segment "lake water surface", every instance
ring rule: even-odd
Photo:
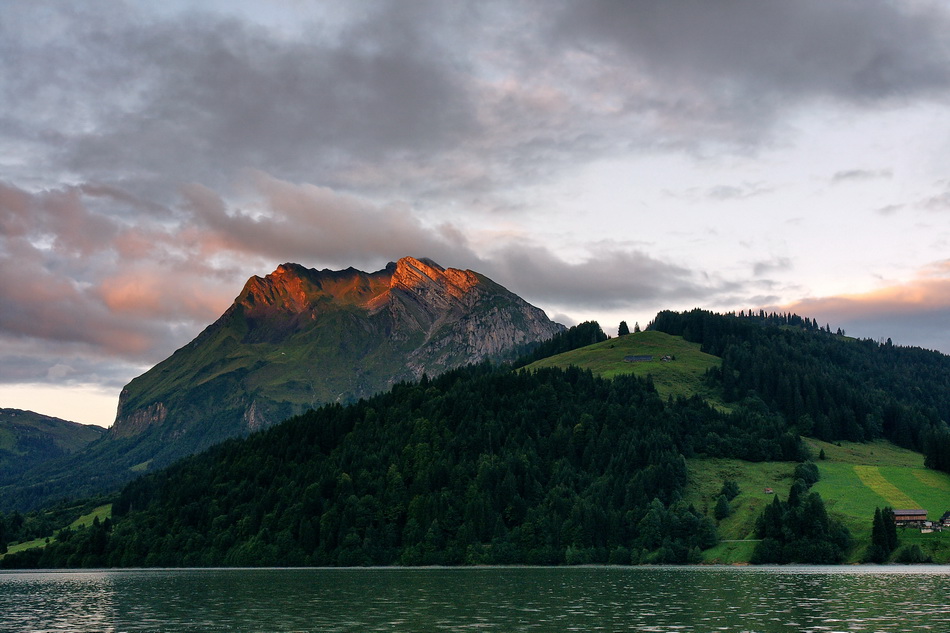
[[[502,631],[803,632],[950,631],[950,567],[792,567],[770,568],[690,567],[456,568],[129,570],[29,572],[0,572],[0,631],[142,632],[233,631],[269,633],[296,631]]]

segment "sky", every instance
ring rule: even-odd
[[[85,423],[111,425],[122,386],[191,340],[226,310],[251,275],[264,276],[286,261],[314,268],[377,270],[403,256],[429,257],[445,267],[478,270],[568,325],[594,318],[611,335],[621,320],[644,327],[660,310],[702,308],[722,312],[764,308],[807,316],[850,335],[950,352],[950,24],[950,2],[865,0],[597,2],[556,0],[339,2],[210,0],[69,2],[0,0],[0,407],[22,408]]]

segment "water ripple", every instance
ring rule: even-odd
[[[443,569],[159,570],[0,573],[0,610],[3,630],[51,633],[62,631],[107,633],[239,631],[253,633],[403,631],[645,631],[661,633],[769,633],[790,631],[832,633],[926,631],[950,631],[950,609],[944,599],[950,592],[950,569],[942,567],[882,568],[878,567],[684,568],[526,568]]]

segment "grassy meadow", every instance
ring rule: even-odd
[[[112,516],[112,503],[98,506],[87,513],[77,518],[68,525],[68,529],[74,529],[91,526],[97,517],[101,522]],[[8,553],[13,553],[38,547],[44,547],[53,537],[36,539],[8,546]]]
[[[796,464],[792,462],[749,462],[733,459],[690,459],[688,463],[689,481],[687,501],[711,518],[724,481],[729,480],[738,482],[740,492],[731,502],[732,514],[717,524],[721,544],[704,552],[704,562],[726,564],[748,562],[755,545],[754,528],[755,520],[776,495],[786,499],[793,482],[793,472]],[[766,492],[766,488],[773,489],[772,493]]]
[[[699,343],[690,343],[681,338],[656,331],[645,331],[609,339],[599,343],[544,359],[528,365],[528,369],[551,367],[565,368],[571,365],[590,370],[596,375],[608,378],[625,374],[632,374],[643,377],[650,375],[658,392],[663,398],[699,395],[715,406],[726,408],[721,399],[721,395],[702,380],[706,370],[721,365],[721,358],[701,352]],[[652,360],[631,362],[623,360],[628,356],[652,356]],[[668,355],[674,360],[665,361],[661,359]]]
[[[812,488],[821,495],[830,515],[842,521],[851,531],[855,544],[848,558],[849,563],[860,561],[870,540],[871,525],[875,507],[927,509],[929,519],[939,519],[950,507],[950,475],[925,469],[922,455],[882,441],[864,444],[842,442],[833,444],[806,438],[816,460],[822,479]],[[755,519],[774,495],[764,492],[767,486],[783,499],[787,498],[795,463],[754,463],[722,459],[696,459],[689,461],[690,482],[688,500],[710,517],[724,480],[731,479],[740,485],[740,494],[731,503],[733,513],[719,523],[720,544],[704,553],[705,562],[736,563],[747,561],[755,545],[753,532]],[[950,562],[950,531],[923,535],[916,529],[907,528],[898,531],[902,545],[917,544],[938,562]],[[823,449],[826,459],[816,459]]]

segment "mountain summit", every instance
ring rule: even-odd
[[[445,269],[431,260],[406,257],[376,272],[316,270],[287,262],[265,277],[251,277],[231,307],[193,341],[127,385],[121,393],[118,414],[110,435],[115,438],[134,438],[144,434],[161,437],[171,453],[192,452],[228,437],[259,429],[323,403],[352,401],[387,389],[395,383],[441,372],[485,359],[504,359],[522,346],[549,338],[563,329],[540,310],[483,275],[469,270]]]

